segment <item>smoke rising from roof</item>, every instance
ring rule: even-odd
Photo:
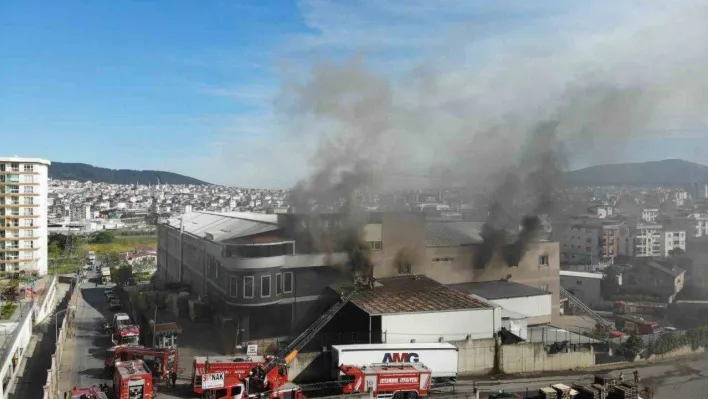
[[[492,247],[482,251],[477,260],[485,263],[507,238],[499,231],[514,224],[523,228],[506,255],[510,261],[517,260],[538,226],[536,215],[546,213],[553,208],[553,191],[558,185],[567,157],[585,157],[589,154],[620,157],[624,143],[634,138],[662,134],[672,129],[699,129],[708,125],[704,111],[708,100],[708,5],[692,5],[639,16],[609,31],[565,38],[568,46],[553,48],[496,54],[497,63],[470,66],[467,60],[458,63],[437,58],[421,65],[414,73],[393,79],[369,69],[361,56],[341,62],[316,63],[307,79],[287,83],[279,98],[280,109],[289,122],[293,136],[301,140],[316,138],[322,145],[312,161],[313,175],[297,185],[292,196],[297,204],[331,203],[342,197],[352,200],[359,189],[396,187],[400,180],[392,171],[423,175],[432,170],[447,170],[446,180],[467,187],[472,193],[487,192],[490,206],[484,235]],[[592,148],[595,139],[614,139],[614,148]],[[464,54],[468,43],[457,39],[460,54]]]

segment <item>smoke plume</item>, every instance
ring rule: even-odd
[[[555,193],[568,157],[588,159],[607,154],[621,155],[624,145],[632,140],[682,129],[696,130],[708,126],[705,111],[708,99],[708,6],[678,6],[670,12],[647,13],[606,32],[566,38],[570,46],[523,51],[520,57],[503,46],[493,59],[500,61],[472,69],[465,63],[441,62],[439,58],[425,62],[411,74],[391,78],[368,68],[362,56],[340,62],[317,63],[307,78],[287,82],[278,101],[294,139],[321,143],[311,163],[313,173],[294,188],[292,200],[296,208],[312,212],[347,206],[352,231],[360,231],[358,192],[396,187],[401,173],[424,176],[431,170],[448,170],[445,181],[465,186],[471,194],[485,193],[488,200],[488,216],[482,233],[485,243],[475,258],[476,265],[485,265],[499,251],[511,266],[517,263],[540,226],[538,216],[553,210]],[[596,139],[611,140],[610,148],[593,148]],[[470,44],[458,39],[459,53],[465,53]],[[508,238],[506,230],[520,228],[518,234]]]

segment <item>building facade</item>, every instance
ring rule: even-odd
[[[637,224],[634,240],[635,246],[635,257],[659,257],[663,255],[662,250],[663,244],[662,229],[662,225],[654,224]]]
[[[42,275],[47,274],[48,263],[47,254],[47,233],[48,169],[51,161],[35,158],[3,157],[0,161],[0,271],[32,271]]]
[[[623,223],[616,223],[612,224],[604,224],[602,227],[602,233],[600,241],[600,251],[603,261],[613,263],[619,256],[631,257],[634,253],[634,247],[629,226]]]
[[[663,256],[671,256],[673,252],[677,250],[681,252],[682,254],[686,252],[686,230],[666,230],[662,232],[663,236]]]

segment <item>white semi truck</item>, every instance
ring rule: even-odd
[[[332,355],[333,369],[338,373],[341,364],[361,367],[373,364],[410,362],[421,363],[432,370],[432,377],[437,379],[456,378],[458,373],[458,347],[448,343],[408,343],[404,344],[372,344],[338,345],[332,346]]]

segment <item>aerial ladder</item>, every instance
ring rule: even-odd
[[[332,320],[357,293],[358,288],[356,285],[351,292],[342,293],[340,300],[323,314],[311,325],[284,348],[276,353],[268,363],[254,371],[253,379],[262,390],[271,390],[276,389],[287,382],[287,373],[285,367],[294,360],[297,355],[316,335],[328,323]]]
[[[615,327],[613,323],[603,318],[580,300],[564,288],[560,286],[560,293],[568,298],[569,301],[589,315],[597,322],[597,324],[607,329],[608,332],[615,330]]]

